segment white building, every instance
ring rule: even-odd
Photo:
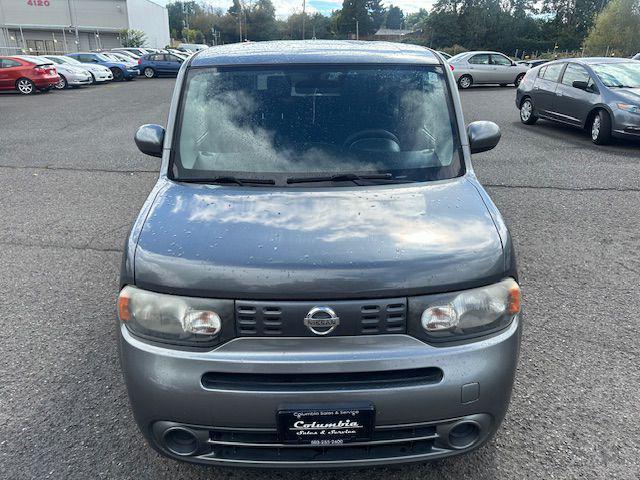
[[[126,29],[142,30],[146,37],[146,46],[160,48],[170,43],[170,38],[167,8],[150,0],[0,0],[0,54],[30,53],[34,54],[57,53],[113,48],[121,46],[119,31]]]

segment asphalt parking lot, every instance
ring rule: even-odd
[[[3,294],[0,333],[0,477],[8,479],[295,479],[383,479],[640,478],[640,414],[640,364],[638,306],[640,278],[640,144],[620,144],[597,148],[584,133],[541,122],[531,128],[520,124],[514,102],[514,88],[485,87],[461,93],[467,121],[483,119],[496,121],[502,127],[503,139],[495,150],[475,156],[475,170],[508,221],[517,249],[525,303],[526,321],[517,380],[508,416],[497,436],[488,445],[469,455],[424,465],[362,470],[304,473],[225,470],[179,463],[160,457],[144,444],[131,416],[117,358],[114,299],[117,295],[121,248],[132,221],[155,181],[159,160],[139,154],[132,139],[136,127],[144,123],[165,123],[174,80],[143,80],[25,97],[14,94],[0,94],[0,249],[0,289]]]

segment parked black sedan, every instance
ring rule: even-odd
[[[520,84],[516,96],[516,105],[519,109],[521,122],[530,125],[542,118],[590,130],[592,141],[597,144],[608,144],[612,137],[640,140],[640,63],[629,59],[597,58],[580,58],[559,60],[531,69]]]

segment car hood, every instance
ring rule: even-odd
[[[77,68],[84,68],[92,72],[101,72],[105,73],[105,72],[109,71],[109,68],[102,65],[86,63],[82,67],[78,66],[74,66]]]
[[[68,72],[76,74],[80,74],[84,73],[88,70],[87,69],[81,66],[63,65],[56,65],[56,68],[64,73],[65,71]]]
[[[140,232],[135,252],[134,277],[136,285],[154,291],[206,297],[258,299],[322,299],[384,297],[456,290],[500,280],[506,272],[501,240],[493,221],[475,186],[463,177],[454,180],[424,184],[348,188],[288,189],[252,188],[182,184],[168,181],[159,189]]]
[[[628,101],[635,104],[640,104],[640,88],[616,88],[611,90],[616,93],[619,99]]]

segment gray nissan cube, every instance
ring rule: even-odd
[[[214,47],[191,56],[183,65],[177,79],[166,130],[158,125],[143,125],[134,138],[141,152],[162,158],[161,174],[135,222],[125,245],[118,302],[120,358],[135,420],[151,446],[170,458],[220,466],[292,468],[331,468],[427,461],[474,450],[494,435],[505,415],[514,382],[522,326],[520,294],[514,251],[505,222],[474,174],[469,155],[494,148],[501,136],[497,125],[487,122],[464,123],[458,92],[450,68],[438,53],[416,46],[384,42],[318,41],[270,42]]]

